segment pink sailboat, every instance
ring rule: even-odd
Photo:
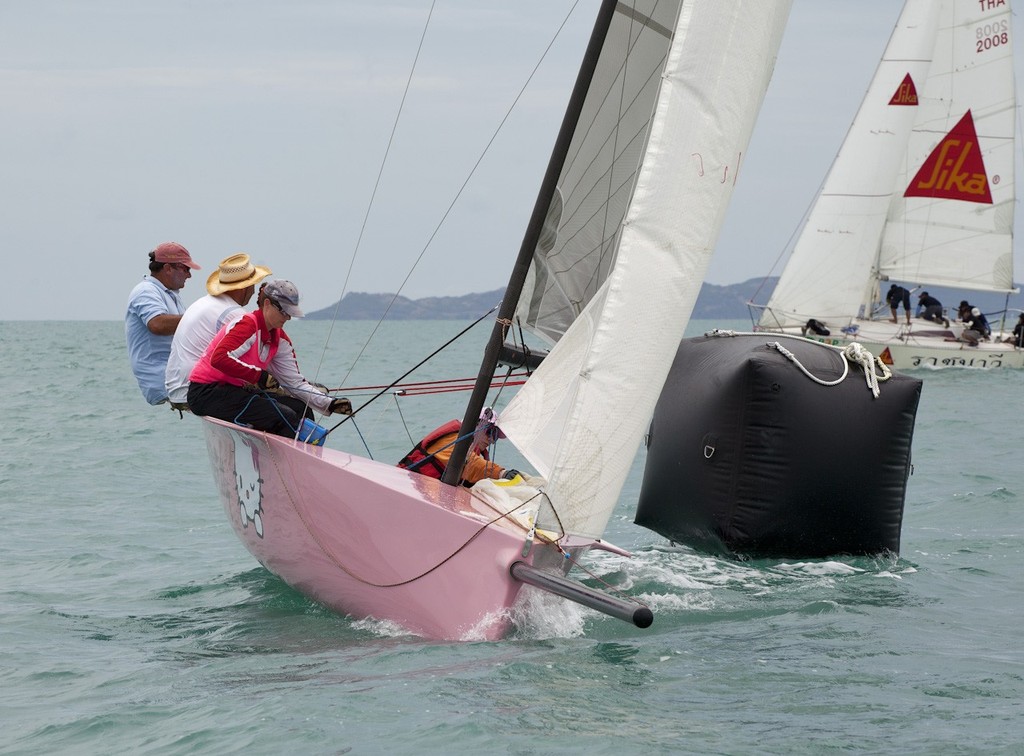
[[[239,539],[262,565],[310,598],[339,613],[390,621],[431,640],[500,639],[510,631],[512,606],[526,583],[644,627],[652,622],[651,610],[633,598],[612,596],[567,577],[572,565],[589,549],[621,550],[601,540],[696,300],[740,163],[770,77],[791,0],[632,2],[604,0],[481,367],[445,479],[438,480],[363,457],[205,418],[207,445],[220,498]],[[484,481],[468,488],[458,484],[460,468],[513,322],[549,343],[550,352],[503,411],[497,425],[538,472],[513,486]]]

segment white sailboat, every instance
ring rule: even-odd
[[[511,626],[509,611],[524,581],[643,626],[651,621],[648,609],[627,599],[614,599],[563,577],[581,553],[590,548],[616,549],[601,540],[693,307],[774,62],[791,0],[604,1],[514,269],[463,425],[465,443],[456,448],[443,481],[377,461],[208,419],[204,423],[210,455],[224,509],[241,541],[264,566],[313,599],[342,614],[390,620],[419,635],[437,639],[501,638]],[[517,490],[485,481],[470,488],[459,485],[459,461],[485,402],[502,344],[515,318],[554,344],[550,354],[502,414],[499,426],[540,472]]]
[[[756,330],[801,333],[812,319],[824,325],[830,335],[805,335],[837,346],[856,341],[896,369],[923,367],[1024,367],[1024,351],[1004,342],[1001,332],[973,347],[958,339],[964,327],[947,308],[950,327],[921,319],[892,323],[884,297],[890,281],[915,291],[910,300],[929,287],[948,287],[969,301],[971,292],[1014,293],[1012,236],[1015,205],[1015,91],[1010,0],[907,0],[871,84],[773,293],[758,320]]]

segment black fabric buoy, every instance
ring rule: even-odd
[[[844,373],[844,358],[836,349],[808,340],[764,334],[686,338],[680,346],[654,414],[647,445],[647,458],[635,522],[677,543],[718,554],[759,558],[817,558],[840,554],[865,555],[899,551],[906,486],[910,470],[912,438],[922,381],[897,374],[880,384],[880,397],[873,397],[861,367],[852,363],[845,381],[831,388],[814,381],[771,344],[780,343],[817,379],[832,383]]]

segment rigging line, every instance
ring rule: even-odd
[[[426,387],[414,386],[410,388],[398,388],[392,391],[393,387],[389,386],[383,387],[395,396],[421,396],[470,390],[474,387],[474,382],[467,379],[462,382],[434,387]],[[357,391],[347,390],[343,392],[350,399],[355,396],[367,396],[375,393],[377,388],[370,390]],[[508,385],[523,385],[526,381],[528,376],[516,373],[510,377],[522,379],[517,381],[503,380]],[[492,388],[498,387],[498,381],[492,382]],[[332,395],[331,398],[339,398]]]
[[[464,335],[470,330],[484,320],[497,309],[497,305],[439,347],[388,386],[382,389],[352,412],[326,431],[325,437],[347,421],[354,418],[356,414],[375,401],[409,375]]]
[[[409,74],[392,127],[386,147],[362,222],[355,246],[353,250],[343,284],[341,293],[337,302],[315,375],[319,374],[333,332],[341,302],[347,290],[356,258],[358,254],[372,208],[394,140],[397,129],[411,85],[436,3],[436,0],[431,3]]]
[[[378,322],[353,361],[342,382],[347,379],[367,348],[370,342],[420,263],[461,196],[520,100],[565,27],[579,2],[575,0],[524,83],[515,97],[468,174],[410,268]]]
[[[491,387],[492,389],[497,388],[498,390],[491,403],[493,405],[497,405],[500,398],[504,390],[508,386],[513,386],[525,384],[525,381],[511,381],[510,379],[512,375],[512,368],[509,368],[508,372],[504,378],[498,381],[492,381]]]
[[[409,440],[412,445],[417,444],[410,431],[399,401],[397,394],[392,394],[396,408],[398,411],[401,422]]]
[[[473,390],[475,383],[468,383],[466,384],[434,389],[420,389],[404,390],[392,393],[398,395],[411,397],[418,396],[424,396],[437,394],[463,392]],[[501,388],[505,386],[518,386],[526,384],[525,380],[517,381],[505,380],[499,381],[495,380],[490,385],[490,389]]]
[[[353,420],[353,426],[363,445],[367,453],[369,459],[373,460],[374,458],[366,440],[364,436],[359,428],[357,423]]]
[[[437,379],[425,381],[419,381],[397,384],[393,383],[389,384],[368,385],[362,386],[341,387],[329,389],[331,393],[360,391],[374,390],[382,388],[406,388],[439,386],[442,384],[458,384],[475,381],[474,377],[464,377],[466,378],[444,379]],[[526,371],[515,375],[522,376],[528,376],[530,372]]]

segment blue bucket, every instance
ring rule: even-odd
[[[299,440],[313,445],[322,446],[327,432],[326,428],[319,425],[305,417],[302,421],[298,436]]]

